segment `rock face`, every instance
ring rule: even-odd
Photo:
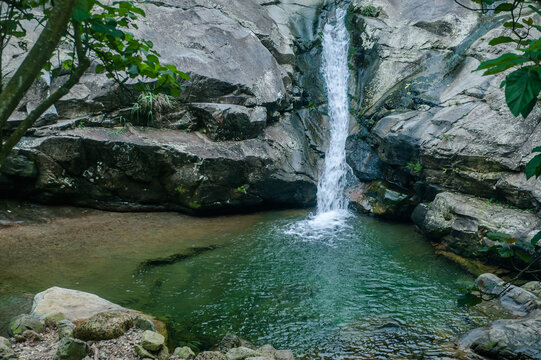
[[[350,202],[350,207],[362,213],[373,214],[384,218],[409,220],[415,204],[412,193],[407,190],[385,181],[376,181],[369,183],[356,185],[346,190],[346,195]]]
[[[514,286],[507,286],[503,280],[491,274],[483,274],[477,278],[476,282],[483,291],[498,295],[500,301],[503,306],[516,312],[528,315],[517,319],[498,320],[483,328],[474,329],[461,337],[458,342],[461,347],[468,348],[481,355],[496,359],[541,359],[541,334],[539,330],[541,325],[541,310],[537,308],[541,303],[541,297],[524,289]],[[535,284],[529,284],[537,288],[539,282]]]
[[[352,1],[349,22],[352,38],[350,65],[358,71],[352,73],[350,92],[352,96],[352,113],[359,126],[355,135],[348,139],[348,162],[361,182],[384,179],[416,192],[420,200],[431,201],[438,192],[453,191],[503,202],[520,209],[539,209],[540,202],[539,181],[534,179],[527,181],[523,172],[533,147],[541,144],[540,111],[533,111],[527,119],[514,118],[505,105],[504,92],[498,87],[506,74],[482,77],[482,72],[472,72],[482,61],[494,58],[506,50],[505,44],[495,47],[488,46],[488,41],[507,32],[494,18],[484,17],[445,0],[430,2],[419,0],[392,1],[384,0]],[[362,8],[372,5],[381,9],[378,14],[363,15]]]
[[[160,108],[151,117],[142,107],[135,111],[131,104],[137,103],[137,94],[117,87],[103,76],[89,72],[73,90],[54,106],[55,118],[31,130],[0,171],[0,194],[27,196],[42,202],[64,202],[115,210],[168,209],[204,214],[267,206],[305,206],[314,204],[318,161],[305,134],[304,122],[297,113],[309,103],[295,85],[299,72],[296,68],[294,48],[295,36],[314,36],[314,30],[291,31],[289,27],[290,15],[298,20],[305,15],[309,17],[300,22],[311,28],[323,0],[296,2],[263,2],[251,0],[240,3],[226,0],[170,0],[143,4],[147,17],[139,22],[136,35],[152,41],[164,63],[174,64],[191,76],[183,85],[186,89],[178,99],[156,98]],[[39,95],[57,87],[63,76],[49,82],[40,79],[41,92],[23,102],[19,116],[25,116],[25,105],[39,100]],[[13,64],[23,56],[7,56]],[[121,126],[127,122],[145,127]]]
[[[541,220],[532,213],[495,204],[489,201],[462,194],[445,192],[438,194],[432,203],[419,205],[415,210],[412,217],[417,226],[431,239],[444,245],[447,250],[468,258],[491,259],[498,263],[502,263],[501,258],[491,253],[479,253],[480,249],[486,246],[491,246],[496,243],[485,236],[489,232],[497,232],[509,235],[519,240],[514,244],[506,246],[520,246],[525,242],[529,242],[534,235],[541,230]]]

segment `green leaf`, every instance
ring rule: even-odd
[[[534,176],[538,178],[541,174],[541,155],[537,155],[531,159],[526,166],[525,172],[527,180]]]
[[[531,240],[531,244],[535,246],[541,239],[541,231],[537,233]]]
[[[498,58],[482,62],[479,66],[475,71],[483,70],[484,69],[489,69],[498,66],[504,66],[507,64],[511,64],[511,66],[518,64],[523,63],[528,61],[528,59],[522,56],[516,54],[510,53],[506,53],[499,57]]]
[[[509,3],[503,3],[499,5],[494,9],[495,14],[496,13],[507,12],[514,10],[514,8],[513,4]]]
[[[457,300],[457,306],[459,307],[470,306],[474,306],[481,303],[482,299],[478,296],[475,295],[471,293],[467,293],[460,296]]]
[[[512,257],[514,254],[514,253],[513,249],[506,247],[501,247],[498,249],[498,253],[501,257],[506,258]]]
[[[498,232],[488,232],[485,236],[491,240],[499,242],[507,242],[510,240],[514,239],[513,237],[507,234]]]
[[[515,42],[515,40],[510,37],[506,36],[500,36],[489,41],[489,45],[493,46],[496,45],[500,44],[505,43]]]
[[[525,108],[527,109],[532,100],[536,99],[541,90],[541,79],[538,72],[533,70],[531,66],[527,66],[512,72],[506,78],[506,86],[505,91],[506,101],[511,112],[515,116],[522,114],[525,118],[530,112],[525,113]]]

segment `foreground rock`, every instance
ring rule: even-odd
[[[271,345],[265,345],[259,349],[250,343],[233,334],[227,334],[217,346],[221,351],[204,351],[196,356],[193,350],[188,347],[177,348],[171,355],[166,343],[166,337],[157,332],[152,322],[145,318],[89,293],[55,287],[36,295],[32,315],[25,314],[15,317],[13,323],[16,330],[10,340],[0,337],[0,360],[32,359],[77,360],[97,359],[102,360],[117,359],[136,360],[145,359],[168,360],[242,360],[246,359],[285,360],[294,360],[293,354],[286,350],[275,350]],[[38,315],[44,317],[46,326],[39,320]],[[66,319],[65,312],[77,325]],[[87,310],[84,306],[84,300],[89,300]],[[100,305],[105,312],[97,312]],[[93,313],[88,319],[81,318]],[[65,299],[58,295],[66,293]],[[32,329],[40,330],[39,334]],[[112,308],[121,311],[111,311]]]
[[[475,280],[482,292],[495,295],[503,307],[509,309],[515,313],[526,316],[516,319],[508,319],[496,321],[483,328],[474,329],[461,337],[458,342],[461,347],[468,348],[481,355],[496,359],[541,359],[541,315],[541,297],[523,288],[508,284],[493,274],[483,274]],[[535,288],[541,285],[540,281],[535,284],[531,283],[526,288]]]
[[[1,337],[0,338],[0,359],[5,360],[14,360],[18,358],[13,349],[12,348],[11,344],[8,339]]]
[[[60,314],[67,320],[74,322],[87,319],[99,313],[115,311],[127,311],[123,307],[108,301],[96,295],[76,290],[68,289],[57,287],[53,287],[37,294],[34,298],[31,314],[42,319],[50,318]]]
[[[87,340],[104,340],[113,339],[121,336],[131,328],[135,323],[135,315],[124,312],[106,312],[97,314],[79,324],[73,331],[73,336],[78,339]],[[159,336],[164,337],[158,334]]]

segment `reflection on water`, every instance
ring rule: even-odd
[[[0,246],[0,315],[13,310],[15,297],[56,285],[89,291],[125,306],[144,311],[169,320],[172,339],[203,349],[213,345],[227,332],[234,332],[256,344],[271,343],[279,348],[289,348],[304,359],[442,358],[442,344],[482,320],[474,314],[456,308],[457,280],[470,277],[444,259],[435,256],[430,245],[407,225],[384,223],[368,217],[348,216],[342,229],[329,232],[316,230],[320,237],[307,242],[291,224],[302,225],[307,213],[300,210],[208,219],[196,219],[174,214],[105,214],[3,231]],[[12,250],[14,257],[5,254]]]

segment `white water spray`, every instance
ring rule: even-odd
[[[343,230],[349,227],[345,219],[351,215],[348,211],[348,202],[344,195],[347,184],[347,176],[349,168],[346,162],[345,146],[349,127],[349,111],[348,88],[349,71],[348,67],[349,35],[345,23],[346,11],[337,7],[335,20],[326,24],[323,31],[322,69],[328,101],[328,109],[330,121],[329,147],[326,154],[323,171],[320,175],[317,197],[317,213],[306,220],[294,224],[287,229],[286,233],[300,238],[306,241],[325,239],[331,246],[337,238],[337,230]]]
[[[332,211],[346,210],[348,203],[343,193],[347,184],[346,178],[348,170],[345,149],[349,126],[349,111],[348,88],[349,71],[348,67],[349,35],[345,23],[346,11],[340,8],[336,8],[336,21],[325,25],[323,33],[323,48],[322,55],[323,61],[322,72],[325,80],[330,121],[330,133],[329,146],[325,159],[324,168],[319,180],[317,198],[318,214],[326,213]]]

